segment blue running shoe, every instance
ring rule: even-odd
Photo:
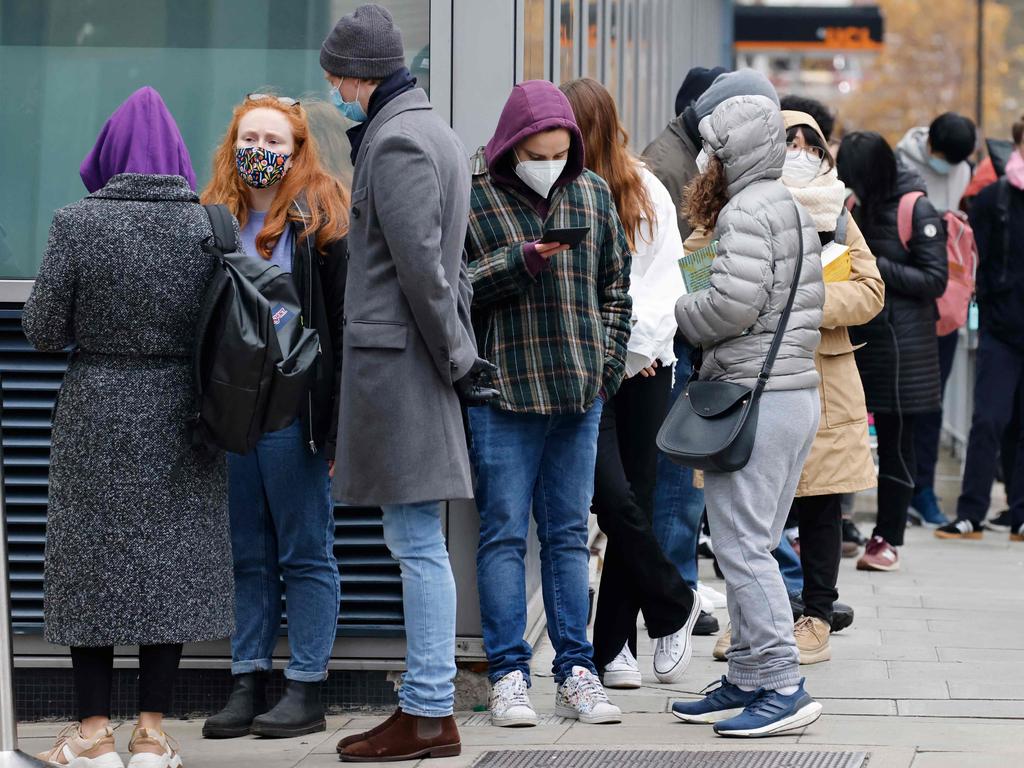
[[[679,701],[672,704],[672,715],[687,723],[711,724],[738,714],[755,699],[756,691],[747,692],[732,684],[723,676],[718,687],[708,691],[714,683],[704,688],[705,698],[697,701]]]
[[[946,525],[950,522],[941,511],[933,487],[924,487],[915,492],[911,500],[908,515],[926,528],[936,528]]]
[[[724,737],[758,738],[786,733],[806,727],[818,719],[822,711],[822,705],[811,697],[804,689],[804,679],[800,680],[798,690],[789,696],[783,695],[774,690],[759,689],[754,700],[738,715],[715,724],[714,729],[717,734]]]

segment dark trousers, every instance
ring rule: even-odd
[[[910,415],[875,413],[875,424],[878,441],[879,473],[878,488],[878,508],[876,524],[873,535],[880,536],[893,546],[903,545],[909,505],[914,491],[914,470],[916,466],[914,454],[914,433],[917,417]]]
[[[943,410],[919,415],[915,421],[914,448],[916,461],[915,476],[915,491],[935,486],[935,471],[937,463],[943,419]],[[958,331],[938,338],[941,390],[943,394],[953,366],[959,335]]]
[[[793,506],[799,525],[800,559],[804,581],[803,591],[804,615],[816,617],[831,624],[833,603],[838,599],[837,584],[842,550],[842,521],[841,494],[831,494],[796,498]]]
[[[80,721],[89,717],[111,717],[114,647],[103,647],[71,647],[71,654]],[[139,654],[139,712],[167,713],[171,708],[174,683],[182,652],[182,644],[140,645]]]
[[[983,331],[979,337],[974,398],[974,409],[967,450],[961,496],[958,502],[957,517],[980,524],[984,521],[991,503],[991,490],[1000,443],[1013,412],[1015,399],[1020,407],[1024,402],[1024,352],[1006,344]],[[1024,523],[1024,455],[1024,429],[1018,428],[1016,457],[1009,497],[1012,525]]]
[[[1015,469],[1021,432],[1021,406],[1024,401],[1024,376],[1022,381],[1018,383],[1018,391],[1014,403],[1011,420],[1003,432],[1000,449],[1000,465],[1002,473],[1002,480],[1006,487],[1008,499],[1013,492]]]
[[[594,662],[599,671],[616,656],[627,642],[635,654],[638,611],[643,611],[649,635],[653,638],[668,636],[683,626],[692,608],[693,594],[674,565],[661,550],[652,528],[654,491],[657,461],[656,435],[668,409],[672,379],[671,369],[663,366],[652,379],[636,376],[624,382],[619,392],[604,407],[599,430],[593,506],[600,526],[608,539],[594,629]]]

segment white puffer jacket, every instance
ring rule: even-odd
[[[820,242],[813,220],[779,180],[785,156],[785,132],[779,108],[764,96],[738,96],[725,101],[699,125],[707,149],[723,162],[727,178],[729,200],[720,213],[714,235],[718,242],[718,253],[712,265],[711,288],[681,297],[676,306],[676,318],[683,336],[705,349],[700,379],[729,381],[752,387],[761,369],[788,298],[798,255],[798,225],[803,231],[803,267],[794,305],[767,389],[790,390],[818,387],[818,376],[814,361],[825,294],[820,259]]]

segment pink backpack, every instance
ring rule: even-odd
[[[942,216],[947,234],[946,248],[948,265],[948,281],[946,290],[937,301],[939,316],[937,323],[937,334],[942,337],[955,331],[967,323],[969,307],[975,288],[975,277],[978,255],[973,231],[968,222],[966,215],[959,211],[949,210]],[[914,191],[904,194],[900,199],[898,211],[898,232],[901,245],[907,250],[913,231],[913,211],[917,200],[925,195],[922,191]]]

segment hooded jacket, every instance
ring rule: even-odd
[[[788,298],[798,258],[804,258],[795,299],[767,390],[792,390],[816,387],[819,382],[813,359],[819,342],[824,296],[819,239],[809,214],[799,206],[779,180],[785,156],[785,132],[778,108],[767,96],[742,96],[728,99],[699,124],[702,136],[709,148],[725,167],[728,201],[719,215],[713,238],[718,239],[718,254],[712,263],[711,288],[681,297],[675,309],[680,330],[691,344],[703,346],[704,356],[700,374],[701,380],[723,380],[754,387]],[[803,251],[799,252],[798,226],[802,229]]]
[[[965,160],[954,165],[948,174],[939,173],[929,165],[928,135],[930,129],[926,126],[911,128],[899,142],[896,147],[897,157],[924,180],[926,194],[934,207],[941,214],[948,210],[957,210],[971,179],[971,167]]]
[[[857,206],[852,212],[876,260],[885,285],[884,310],[867,324],[851,329],[852,342],[863,346],[857,349],[856,358],[870,411],[881,413],[925,413],[940,410],[940,380],[936,329],[937,311],[935,301],[945,291],[947,278],[946,236],[941,218],[928,198],[923,197],[914,205],[912,234],[908,249],[904,249],[899,240],[897,220],[900,197],[911,191],[924,191],[924,183],[916,173],[900,163],[895,190],[892,195],[869,211]]]
[[[473,318],[480,354],[497,365],[496,385],[502,396],[496,406],[510,412],[544,414],[579,414],[590,408],[603,388],[606,398],[614,394],[623,378],[632,304],[628,293],[630,261],[628,245],[607,184],[597,175],[585,170],[582,138],[567,98],[552,84],[545,81],[527,81],[515,86],[504,108],[492,140],[473,157],[471,207],[466,243],[473,293]],[[567,164],[547,200],[541,198],[515,176],[515,145],[538,132],[557,128],[567,129],[572,139]],[[572,250],[555,254],[538,269],[528,257],[531,245],[540,240],[546,228],[590,227],[586,238]]]
[[[821,412],[818,431],[811,451],[805,463],[797,491],[798,496],[850,493],[877,486],[877,477],[869,445],[866,401],[855,358],[855,349],[850,340],[848,326],[857,326],[869,321],[881,311],[884,301],[884,285],[874,257],[856,223],[845,208],[840,206],[835,219],[845,218],[846,233],[842,243],[850,247],[851,276],[847,281],[826,283],[820,344],[815,355],[815,365],[820,376],[819,393]],[[803,112],[782,111],[786,129],[799,126],[815,131],[827,147],[822,131],[812,116]],[[837,239],[836,226],[820,232],[819,237],[824,244]]]

